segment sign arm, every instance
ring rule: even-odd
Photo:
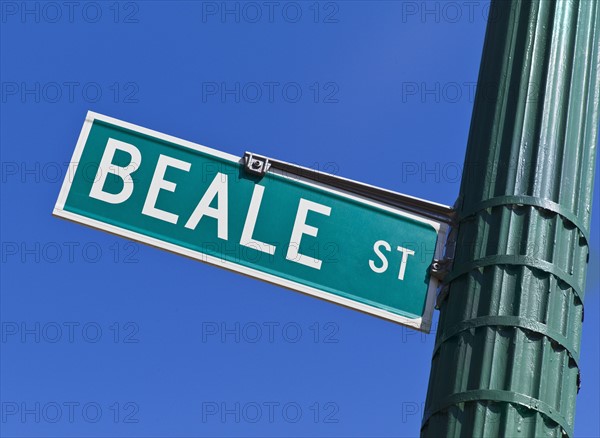
[[[381,202],[436,221],[451,225],[455,224],[456,212],[454,208],[440,204],[362,183],[324,172],[249,152],[246,152],[240,161],[249,173],[263,176],[270,170],[278,170],[288,175],[294,175],[341,189],[351,193]]]

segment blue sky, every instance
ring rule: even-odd
[[[266,3],[176,2],[0,2],[1,146],[1,317],[2,323],[0,392],[4,416],[0,421],[0,436],[411,436],[418,435],[427,386],[434,335],[425,335],[380,319],[50,216],[88,109],[240,156],[248,150],[452,206],[458,193],[489,2],[292,2]],[[581,361],[583,382],[577,401],[576,436],[600,436],[600,382],[598,378],[600,318],[598,183],[596,185]],[[262,335],[254,342],[257,326]]]

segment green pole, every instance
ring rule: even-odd
[[[493,0],[487,29],[459,199],[455,260],[438,301],[440,316],[421,433],[423,437],[573,436],[575,403],[579,385],[579,359],[593,183],[600,97],[598,68],[600,47],[599,28],[600,2],[596,0]]]

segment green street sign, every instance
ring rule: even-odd
[[[315,171],[312,179],[289,172],[261,157],[247,156],[242,158],[91,112],[87,116],[69,167],[75,171],[66,177],[54,210],[54,215],[279,285],[387,319],[423,331],[429,332],[438,281],[429,273],[432,260],[441,258],[447,229],[446,224],[353,192],[352,186],[403,196]],[[287,170],[297,168],[307,174],[310,170],[287,164]],[[426,201],[405,197],[426,206]]]

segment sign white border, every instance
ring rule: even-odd
[[[129,239],[182,255],[264,281],[306,294],[394,322],[418,330],[429,333],[431,326],[438,282],[435,277],[430,276],[424,313],[422,317],[413,319],[308,286],[270,274],[196,251],[139,233],[64,210],[64,206],[71,187],[74,176],[94,120],[101,121],[179,145],[235,163],[242,163],[240,157],[142,127],[90,111],[88,112],[70,163],[71,172],[66,175],[53,211],[53,215],[79,223]],[[281,176],[317,188],[424,223],[431,225],[437,231],[437,240],[434,258],[441,258],[448,230],[448,225],[430,220],[345,191],[294,175],[289,175],[275,170]]]

